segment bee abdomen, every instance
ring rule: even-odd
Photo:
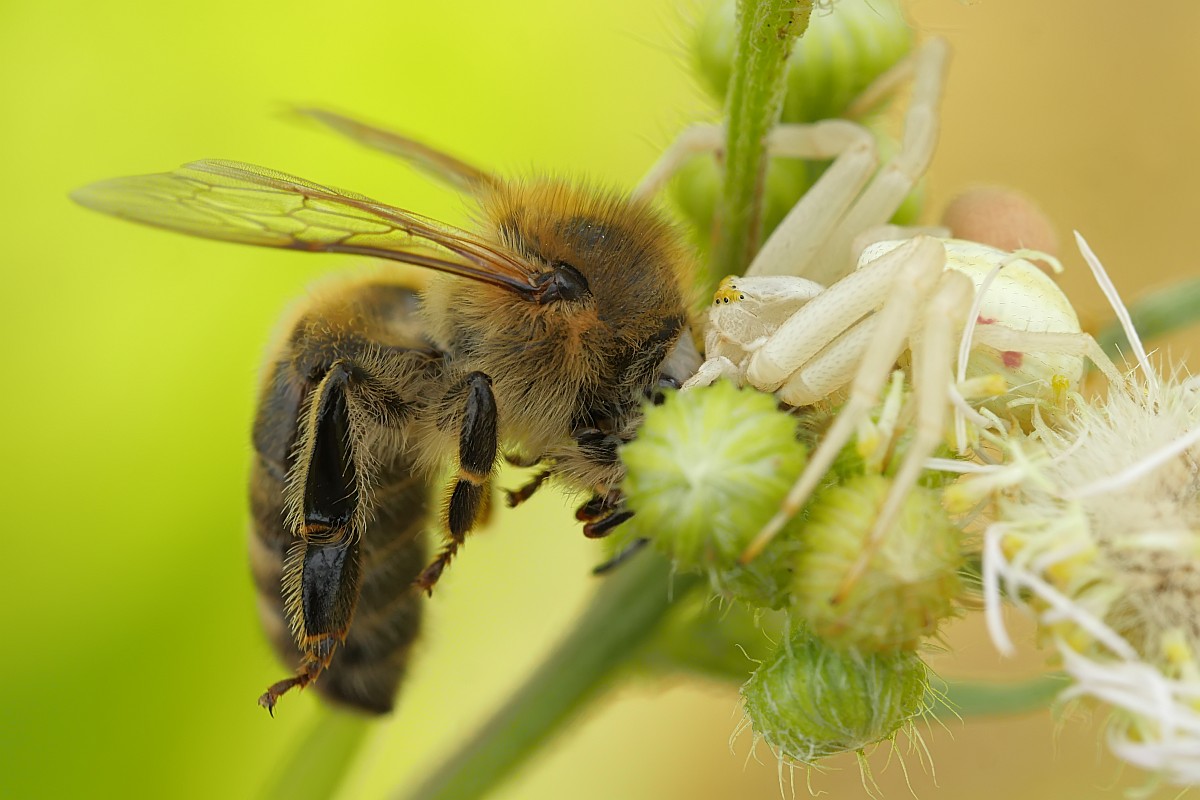
[[[399,463],[383,474],[375,493],[374,513],[361,534],[362,588],[347,637],[337,649],[329,666],[313,685],[325,699],[369,713],[390,712],[406,667],[408,654],[420,628],[421,597],[411,586],[426,561],[426,550],[421,534],[427,515],[428,493],[423,482]],[[284,557],[295,539],[284,523],[284,466],[259,452],[251,476],[252,531],[250,545],[251,568],[259,598],[259,611],[264,630],[280,658],[292,668],[301,665],[302,654],[291,634],[285,612],[282,582]]]

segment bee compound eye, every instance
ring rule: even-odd
[[[535,280],[539,290],[538,302],[543,304],[561,300],[571,301],[578,300],[590,294],[590,287],[585,276],[574,267],[564,262],[558,262],[551,271],[538,275]]]

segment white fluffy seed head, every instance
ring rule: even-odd
[[[1012,482],[996,502],[996,520],[985,536],[984,583],[993,635],[1002,646],[1007,640],[999,620],[999,585],[1007,586],[1010,597],[1021,597],[1038,616],[1043,635],[1052,640],[1073,683],[1063,697],[1090,697],[1111,707],[1108,743],[1118,756],[1180,785],[1200,781],[1200,529],[1200,395],[1195,380],[1146,374],[1142,383],[1112,389],[1108,399],[1078,404],[1070,410],[1063,427],[1037,429],[1029,440],[1014,432],[1004,477]]]
[[[1062,551],[1063,539],[1058,537],[1059,556],[1048,550],[1039,558],[1052,582],[1067,593],[1089,593],[1089,607],[1145,657],[1160,659],[1164,634],[1181,630],[1193,652],[1200,652],[1200,481],[1200,441],[1186,442],[1200,426],[1200,393],[1186,380],[1163,381],[1156,403],[1150,404],[1142,394],[1114,390],[1105,401],[1077,406],[1060,438],[1046,436],[1047,457],[1039,469],[1045,485],[1025,484],[1005,517],[1026,519],[1039,517],[1072,518],[1068,505],[1078,507],[1087,537],[1070,552]]]

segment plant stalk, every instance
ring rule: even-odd
[[[271,800],[322,800],[334,796],[355,762],[355,757],[372,726],[370,718],[330,709],[322,703],[309,729],[262,795]]]
[[[439,769],[413,792],[400,795],[414,800],[469,800],[486,796],[535,754],[541,745],[578,711],[601,694],[657,628],[674,602],[702,583],[699,577],[688,575],[673,575],[667,562],[655,554],[645,552],[607,578],[574,628],[513,696],[468,742],[445,760]]]
[[[724,177],[718,202],[713,253],[707,284],[710,289],[723,275],[743,273],[759,248],[763,228],[762,209],[767,160],[765,150],[765,138],[779,120],[786,91],[787,61],[797,38],[807,29],[813,6],[812,0],[739,0],[735,49],[725,115],[727,120]]]

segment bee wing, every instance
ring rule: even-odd
[[[496,184],[496,178],[492,175],[443,152],[389,130],[383,129],[327,110],[312,108],[298,108],[298,113],[314,119],[339,132],[363,144],[409,161],[421,169],[461,190],[476,192],[482,187]]]
[[[172,172],[107,180],[78,189],[70,196],[81,205],[113,216],[206,238],[262,246],[317,252],[338,252],[385,258],[438,270],[499,286],[530,298],[538,292],[532,280],[533,268],[518,256],[470,234],[364,197],[256,166],[231,161],[207,160],[190,163]]]

